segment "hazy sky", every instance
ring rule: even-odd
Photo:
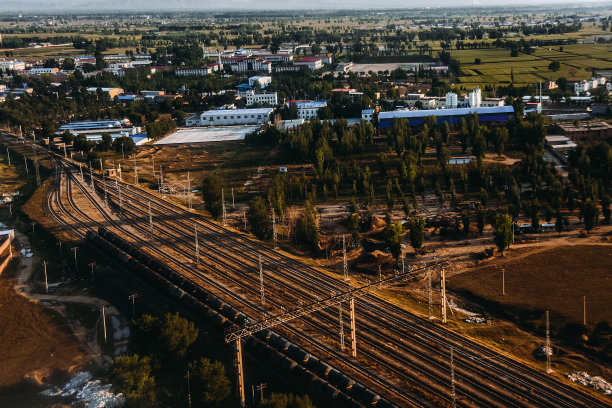
[[[428,6],[432,7],[477,6],[512,5],[522,6],[564,3],[570,5],[593,5],[605,3],[612,4],[609,0],[463,0],[428,0],[427,2],[411,0],[387,0],[383,2],[375,2],[371,0],[255,0],[227,0],[223,1],[201,0],[50,0],[0,0],[0,11],[21,11],[31,13],[45,13],[59,11],[74,11],[81,12],[89,10],[135,10],[142,11],[198,9],[202,10],[239,9],[256,9],[262,11],[273,9],[337,9],[358,8],[362,9],[381,8],[422,8]]]

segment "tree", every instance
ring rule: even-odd
[[[482,234],[484,229],[486,217],[486,210],[482,204],[479,204],[477,208],[477,227],[480,234]]]
[[[184,318],[180,317],[178,313],[167,313],[160,321],[159,340],[163,350],[171,356],[175,356],[179,358],[183,358],[188,348],[197,340],[198,334],[198,330],[192,322]]]
[[[150,406],[154,404],[156,400],[155,386],[155,379],[151,374],[151,362],[149,357],[140,357],[136,354],[129,356],[122,356],[118,357],[111,363],[109,368],[110,376],[114,385],[119,388],[125,397],[127,407],[141,407]]]
[[[531,222],[531,227],[534,232],[537,232],[539,229],[539,222],[541,214],[538,202],[536,198],[530,205],[529,210],[529,214]]]
[[[555,228],[559,235],[560,237],[562,230],[563,232],[563,218],[562,214],[560,210],[559,209],[556,213]]]
[[[467,237],[469,233],[470,219],[471,214],[469,210],[463,210],[461,214],[461,218],[463,226],[463,230],[464,236],[466,236]]]
[[[258,196],[249,201],[249,206],[248,217],[252,233],[262,240],[267,240],[272,236],[271,221],[271,217],[265,201],[261,196]]]
[[[102,139],[100,143],[99,141],[99,150],[106,151],[110,150],[113,141],[112,138],[111,134],[107,132],[103,132],[105,133],[102,133]]]
[[[595,202],[591,198],[587,198],[584,203],[582,213],[583,213],[585,228],[589,233],[598,222],[599,216],[599,210]]]
[[[303,213],[297,220],[295,228],[295,238],[297,243],[312,250],[318,249],[319,239],[318,232],[314,210],[310,200],[306,200]]]
[[[418,250],[421,248],[424,241],[425,218],[414,217],[409,220],[410,240],[411,246],[414,248],[416,253],[418,253]]]
[[[130,137],[126,136],[121,137],[117,138],[112,142],[112,147],[115,152],[129,154],[135,150],[135,143]]]
[[[401,245],[403,230],[402,224],[399,221],[395,223],[389,223],[385,229],[384,235],[386,244],[390,249],[393,256],[398,259],[401,254]]]
[[[259,408],[315,408],[307,394],[302,397],[291,394],[284,394],[272,393],[270,397],[260,402]]]
[[[560,70],[560,62],[558,61],[553,61],[548,65],[548,69],[553,72],[556,72]]]
[[[353,242],[358,243],[360,239],[360,219],[359,214],[355,212],[349,217],[349,227],[353,240]]]
[[[193,398],[197,407],[201,402],[206,406],[220,406],[227,398],[231,391],[231,381],[226,377],[225,368],[220,361],[212,361],[207,358],[200,358],[202,359],[191,362],[189,366],[192,382],[191,381]]]
[[[506,214],[499,214],[495,217],[494,228],[494,241],[499,250],[502,254],[502,256],[511,243],[512,241],[512,219],[510,215]]]
[[[220,176],[215,173],[210,173],[204,180],[201,189],[206,208],[214,219],[218,219],[222,212],[222,202],[221,198],[222,194],[222,188],[223,182]]]
[[[605,194],[601,196],[600,201],[602,208],[602,213],[604,221],[607,224],[611,223],[610,222],[611,213],[610,206],[611,201],[610,196],[609,196]]]

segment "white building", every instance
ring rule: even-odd
[[[26,66],[24,62],[20,61],[12,60],[6,60],[2,59],[1,61],[0,59],[0,69],[4,71],[7,69],[12,70],[25,70]]]
[[[253,76],[248,79],[249,86],[252,87],[256,83],[254,82],[258,82],[261,88],[266,88],[268,84],[272,83],[272,77],[270,76]]]
[[[469,93],[468,98],[469,107],[475,108],[480,106],[482,102],[482,98],[481,91],[479,87],[476,87]]]
[[[259,108],[257,109],[244,109],[222,110],[214,110],[206,111],[199,115],[199,124],[193,117],[189,117],[186,121],[186,126],[215,126],[238,125],[261,124],[265,124],[269,122],[271,112],[274,110],[270,108]]]
[[[308,120],[318,116],[318,110],[322,108],[327,106],[327,101],[298,101],[294,102],[297,108],[298,112],[298,119]]]
[[[296,60],[293,65],[300,66],[305,66],[312,70],[316,70],[322,67],[323,66],[323,62],[319,58],[311,57],[307,57]]]
[[[182,76],[204,76],[209,75],[212,71],[213,70],[209,67],[203,67],[199,68],[194,68],[176,69],[175,71],[175,75]]]
[[[362,120],[364,120],[369,123],[371,123],[374,116],[374,109],[364,109],[366,110],[362,110]]]
[[[457,94],[452,92],[448,92],[446,95],[445,102],[446,108],[450,109],[457,108],[458,104],[458,99]]]
[[[256,104],[266,104],[272,106],[276,105],[278,101],[276,92],[272,93],[260,93],[258,94],[251,92],[246,95],[246,105],[249,106]]]

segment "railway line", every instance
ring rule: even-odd
[[[331,278],[322,272],[283,255],[260,243],[218,225],[177,205],[168,202],[149,192],[94,176],[95,189],[100,193],[106,188],[106,194],[115,208],[122,204],[118,216],[113,218],[80,178],[71,163],[56,157],[60,176],[56,175],[55,186],[45,205],[53,219],[71,230],[79,237],[94,226],[107,226],[128,237],[185,274],[213,287],[226,298],[254,316],[280,311],[285,307],[348,289],[345,282]],[[426,402],[407,387],[399,385],[408,383],[422,388],[443,403],[450,404],[448,375],[449,371],[448,352],[450,346],[454,347],[458,406],[545,407],[606,407],[610,405],[505,356],[380,299],[371,293],[357,298],[359,353],[358,359],[349,358],[337,349],[338,314],[328,310],[313,315],[311,320],[282,325],[282,330],[319,351],[319,357],[329,358],[355,372],[378,391],[402,406],[426,406]],[[78,205],[72,201],[72,186],[73,182],[104,217],[104,223],[97,222],[80,210]],[[256,302],[259,294],[258,269],[260,255],[265,266],[268,288],[274,288],[265,295],[269,305],[264,309]],[[194,224],[198,226],[202,269],[183,261],[193,259],[195,247],[193,237]],[[155,232],[158,237],[157,243],[143,238],[148,236],[148,202],[155,221]],[[379,378],[370,371],[378,369],[388,375],[389,379]],[[61,189],[63,184],[68,205],[63,203]],[[172,253],[159,249],[161,241]],[[312,334],[304,335],[304,327]],[[121,189],[121,200],[116,185]]]
[[[490,381],[500,386],[498,378],[513,383],[513,387],[520,387],[521,393],[514,396],[525,400],[524,406],[610,406],[590,397],[585,398],[571,386],[560,383],[543,374],[492,351],[479,344],[464,338],[416,316],[411,316],[410,320],[399,318],[405,311],[383,301],[384,308],[380,307],[382,301],[374,296],[366,295],[359,304],[359,311],[365,306],[373,309],[377,318],[384,317],[392,323],[391,327],[410,327],[410,333],[418,333],[432,343],[447,346],[453,345],[456,350],[456,355],[465,360],[465,366],[476,372],[483,366],[492,371],[494,375],[489,375]],[[165,220],[179,220],[188,217],[197,220],[199,226],[206,226],[211,228],[215,240],[231,241],[227,246],[240,253],[240,258],[249,259],[249,254],[256,253],[267,255],[267,261],[279,267],[276,271],[287,270],[292,273],[291,278],[308,273],[308,278],[316,287],[329,290],[338,290],[346,287],[342,281],[331,285],[328,276],[308,266],[300,265],[300,269],[294,268],[296,261],[290,258],[283,258],[275,252],[259,243],[248,241],[241,237],[235,240],[233,236],[238,235],[202,218],[191,215],[184,215],[187,211],[176,205],[162,201],[151,193],[133,190],[126,186],[127,195],[134,193],[134,199],[141,202],[151,201],[153,210],[158,211],[157,217],[163,216]],[[535,391],[538,381],[550,387]],[[410,334],[408,330],[398,334],[408,339]],[[578,398],[568,398],[562,393],[575,394]],[[513,406],[516,401],[506,401],[504,406]],[[251,259],[250,269],[256,268],[255,260]],[[188,235],[187,227],[183,226],[184,236]],[[443,331],[444,337],[440,336],[440,331]],[[470,353],[464,350],[476,350]],[[458,372],[459,377],[465,378]]]

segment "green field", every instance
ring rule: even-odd
[[[496,48],[471,50],[457,50],[451,51],[451,55],[462,63],[463,76],[458,78],[461,83],[470,86],[493,84],[510,84],[512,71],[514,75],[514,83],[518,85],[532,84],[536,82],[554,80],[560,77],[565,77],[571,80],[578,80],[591,78],[591,69],[603,70],[612,68],[612,44],[576,44],[563,46],[563,51],[560,51],[559,46],[540,47],[532,54],[525,54],[521,53],[516,57],[510,57],[510,50]],[[553,61],[560,61],[561,67],[559,71],[553,72],[549,70],[548,65]],[[475,58],[481,58],[481,64],[475,64]]]

